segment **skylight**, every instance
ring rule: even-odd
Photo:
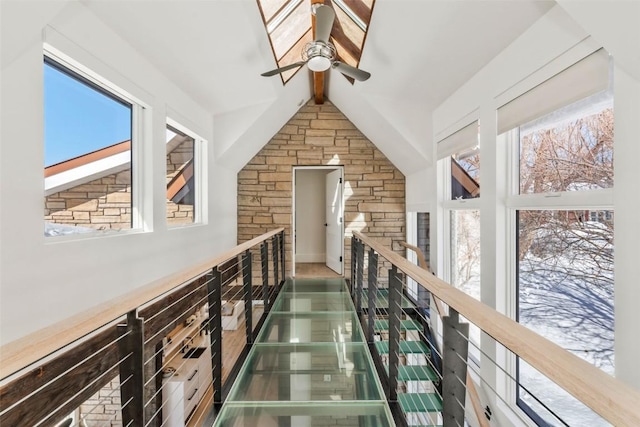
[[[313,40],[311,3],[319,3],[327,5],[334,9],[336,16],[330,40],[336,46],[338,60],[358,68],[375,0],[326,0],[322,1],[306,0],[257,0],[278,68],[301,61],[301,55],[304,45]],[[298,70],[294,69],[280,74],[285,84]]]

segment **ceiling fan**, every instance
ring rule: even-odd
[[[306,44],[302,52],[302,61],[287,65],[283,67],[262,73],[261,76],[269,77],[305,65],[312,71],[317,72],[322,72],[331,68],[335,69],[345,75],[359,81],[365,81],[372,75],[368,72],[357,68],[337,60],[336,59],[336,48],[329,40],[330,34],[335,18],[335,12],[331,7],[321,4],[315,8],[316,24],[316,35],[315,40]]]

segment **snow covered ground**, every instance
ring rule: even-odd
[[[91,228],[60,224],[55,223],[45,222],[44,231],[45,236],[48,237],[64,235],[86,233],[97,231]]]
[[[601,239],[586,239],[554,253],[546,251],[536,257],[529,251],[520,265],[520,298],[519,303],[520,323],[578,356],[586,360],[610,374],[614,375],[614,305],[612,265],[607,265],[612,259],[613,244]],[[525,363],[520,363],[520,383],[570,426],[605,426],[610,425],[588,408]],[[519,396],[551,425],[564,425],[524,391]],[[599,251],[585,251],[583,244],[588,241],[599,246]],[[591,225],[596,231],[601,231],[597,225]]]
[[[578,356],[586,360],[610,374],[614,374],[613,244],[611,242],[612,232],[598,222],[574,223],[563,222],[558,224],[544,223],[542,228],[537,229],[531,247],[519,265],[519,322]],[[607,422],[527,364],[521,361],[519,368],[520,382],[535,398],[522,389],[519,397],[541,417],[540,425],[564,426],[549,410],[553,411],[569,426],[609,426]],[[452,265],[459,271],[467,271],[464,275],[454,275],[454,285],[476,299],[480,299],[479,215],[470,210],[462,213],[456,212],[457,235],[452,250],[457,258]],[[474,344],[480,341],[480,330],[471,324],[469,355],[479,361],[481,352]],[[545,404],[549,409],[537,402],[536,398]]]

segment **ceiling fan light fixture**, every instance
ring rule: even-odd
[[[306,62],[309,69],[315,72],[320,72],[328,70],[331,66],[336,57],[336,48],[329,42],[324,42],[320,40],[317,40],[312,42],[307,43],[302,53],[302,59]]]
[[[312,71],[316,72],[320,72],[325,71],[330,68],[331,64],[331,60],[325,57],[321,56],[316,56],[309,59],[307,63],[308,68]]]
[[[316,16],[316,26],[314,32],[315,39],[305,45],[301,53],[302,61],[292,63],[263,73],[260,75],[267,77],[279,74],[302,66],[306,64],[309,70],[313,72],[323,72],[331,68],[335,69],[346,76],[359,81],[365,81],[372,75],[368,72],[335,59],[337,56],[337,51],[334,45],[329,41],[335,18],[335,13],[333,9],[323,3],[314,3],[312,9]],[[296,4],[300,4],[300,0],[296,0]]]

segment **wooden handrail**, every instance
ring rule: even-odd
[[[148,302],[201,275],[208,270],[242,253],[260,243],[283,231],[285,228],[278,228],[234,247],[229,250],[200,263],[154,281],[122,296],[113,299],[4,345],[0,349],[0,379],[4,379],[65,346],[83,337]]]
[[[484,415],[484,412],[477,390],[469,372],[467,370],[466,383],[467,391],[469,395],[475,415],[476,415],[478,422],[481,427],[491,427],[488,421]]]
[[[480,399],[469,371],[467,371],[466,382],[467,389],[472,405],[475,414],[479,424],[482,427],[490,427],[487,419],[483,416],[484,414]],[[418,264],[424,271],[429,271],[429,267],[423,252],[420,248],[403,241],[399,243],[406,248],[415,252],[418,259]],[[440,318],[446,315],[442,301],[437,298],[438,297],[433,296],[433,300]]]
[[[497,341],[575,397],[612,424],[618,426],[640,426],[640,391],[611,376],[584,360],[574,355],[522,325],[471,297],[410,262],[381,243],[358,232],[354,232],[355,236],[399,268],[413,279]]]
[[[427,271],[431,271],[425,257],[421,249],[416,246],[410,244],[406,242],[402,241],[400,245],[413,251],[416,253],[418,260],[418,265],[422,268]]]

